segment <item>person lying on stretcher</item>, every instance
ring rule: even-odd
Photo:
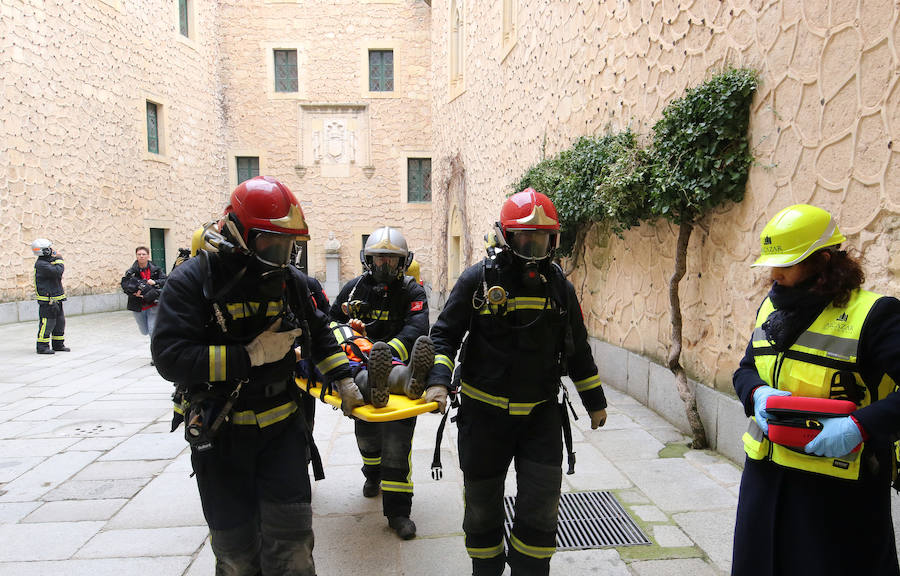
[[[433,366],[434,354],[434,346],[429,337],[425,335],[416,338],[407,366],[398,357],[393,355],[393,350],[387,343],[381,341],[373,342],[365,336],[365,325],[361,320],[351,319],[347,325],[333,321],[328,323],[338,343],[344,350],[349,360],[355,383],[365,404],[371,404],[376,408],[384,407],[388,402],[390,394],[401,394],[415,400],[421,397],[425,388],[428,374]],[[297,373],[300,377],[309,378],[309,368],[306,362],[298,361]],[[313,377],[318,381],[323,381],[321,374],[313,367]],[[357,406],[349,407],[345,401],[341,408],[347,413]],[[342,397],[346,396],[345,391],[340,391]]]

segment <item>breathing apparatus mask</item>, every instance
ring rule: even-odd
[[[545,270],[552,253],[552,240],[550,231],[538,229],[539,230],[510,230],[506,231],[504,246],[515,258],[511,259],[521,271],[522,284],[528,289],[532,289],[540,287],[542,283],[542,274]]]
[[[400,276],[399,266],[400,256],[370,256],[366,258],[371,260],[370,267],[370,271],[375,281],[380,284],[388,284]]]
[[[272,268],[284,268],[290,263],[292,252],[294,248],[296,238],[291,235],[262,231],[251,231],[255,233],[251,241],[253,247],[252,251],[257,259],[263,264]]]

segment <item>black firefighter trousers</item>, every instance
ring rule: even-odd
[[[465,500],[464,527],[467,552],[473,560],[473,576],[500,576],[507,561],[513,576],[545,576],[549,574],[550,559],[555,550],[563,456],[560,409],[555,402],[549,401],[536,406],[528,416],[512,416],[505,410],[465,397],[459,411],[458,424],[458,449],[464,478]],[[515,512],[508,553],[504,552],[504,483],[509,465],[515,461],[517,489]]]
[[[307,470],[307,443],[304,418],[299,410],[283,421],[261,428],[255,425],[227,425],[215,439],[213,449],[201,453],[192,448],[192,463],[196,476],[204,514],[210,529],[212,548],[216,557],[216,576],[315,576],[310,483]]]
[[[379,423],[355,420],[355,432],[358,448],[363,460],[362,472],[367,479],[381,482],[383,513],[386,517],[410,517],[413,489],[410,466],[412,443],[416,422],[416,417],[406,419]]]
[[[46,350],[51,349],[51,342],[54,350],[61,349],[64,345],[64,334],[66,322],[62,301],[38,301],[39,315],[39,327],[37,337],[36,347],[37,351]]]

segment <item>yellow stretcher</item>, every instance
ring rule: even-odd
[[[387,405],[381,408],[376,408],[370,404],[358,407],[352,411],[352,415],[361,420],[371,422],[385,422],[410,418],[425,413],[434,411],[438,409],[438,402],[425,402],[424,398],[411,399],[403,395],[391,394]],[[307,389],[307,379],[296,377],[296,382],[301,391],[309,394],[318,399],[321,397],[321,384],[319,383]],[[323,399],[327,403],[336,408],[341,408],[341,397],[336,394],[326,394]]]

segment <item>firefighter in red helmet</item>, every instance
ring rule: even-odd
[[[595,429],[605,424],[607,403],[592,355],[575,289],[552,259],[559,231],[558,216],[550,198],[529,188],[506,199],[488,246],[488,257],[462,272],[430,334],[435,347],[435,359],[426,390],[426,400],[437,400],[444,407],[455,369],[461,383],[458,444],[460,463],[464,478],[465,514],[463,524],[466,546],[476,576],[501,576],[508,561],[514,576],[549,574],[549,561],[555,549],[564,434],[568,448],[570,473],[574,465],[566,408],[558,399],[561,374],[570,376]],[[510,464],[515,461],[517,493],[515,516],[507,551],[504,545],[504,481]],[[453,362],[467,332],[458,366]]]
[[[151,347],[156,368],[165,379],[179,382],[181,402],[175,409],[184,415],[185,435],[191,446],[191,456],[219,575],[314,575],[311,497],[306,454],[311,453],[317,479],[322,475],[321,464],[300,404],[293,378],[297,343],[315,360],[320,371],[340,386],[353,386],[347,359],[326,325],[325,316],[312,305],[305,275],[289,264],[294,242],[310,238],[301,205],[287,187],[270,177],[258,177],[241,183],[233,192],[217,229],[207,229],[207,243],[215,248],[202,251],[174,270],[162,292]]]

